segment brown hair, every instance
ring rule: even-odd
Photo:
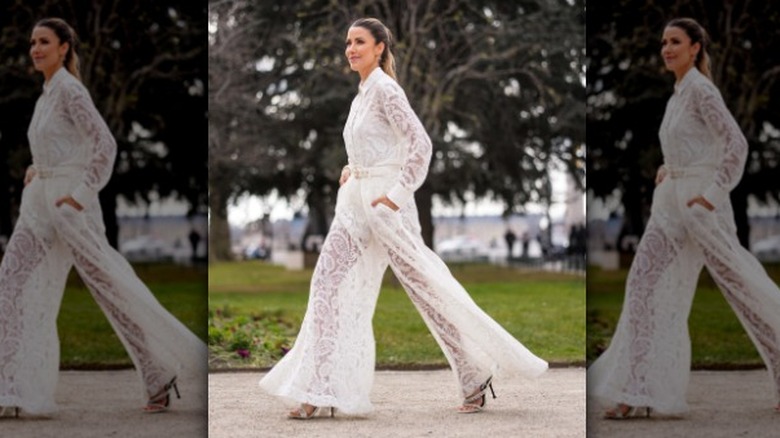
[[[704,28],[695,20],[691,18],[675,18],[668,22],[666,27],[676,27],[683,30],[691,40],[691,44],[700,43],[700,49],[695,60],[695,65],[700,72],[712,80],[710,57],[708,53],[708,48],[710,44],[708,35]]]
[[[376,44],[384,43],[384,49],[380,57],[379,65],[385,73],[397,81],[395,69],[395,60],[391,50],[392,42],[392,35],[389,29],[379,20],[375,18],[362,18],[355,21],[350,27],[361,27],[367,29],[375,39]]]
[[[59,39],[61,44],[68,43],[69,47],[67,52],[64,57],[63,64],[68,71],[79,80],[81,80],[79,60],[76,50],[76,46],[78,43],[78,38],[72,27],[63,20],[59,18],[44,18],[36,23],[34,27],[46,27],[52,30]]]

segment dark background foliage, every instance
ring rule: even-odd
[[[572,174],[579,185],[584,187],[584,1],[417,1],[413,0],[379,1],[308,0],[296,2],[274,1],[214,0],[209,3],[209,58],[210,258],[229,258],[227,204],[239,194],[265,195],[275,191],[286,198],[303,192],[308,210],[308,233],[325,234],[333,208],[340,170],[346,161],[341,133],[359,78],[346,64],[343,42],[348,27],[358,17],[373,16],[383,21],[395,36],[398,80],[432,139],[435,151],[428,180],[416,194],[424,237],[430,246],[433,234],[431,213],[432,197],[436,194],[449,201],[462,200],[467,196],[488,197],[504,203],[506,213],[521,212],[528,202],[550,205],[550,167],[557,165]]]
[[[24,173],[31,160],[26,133],[36,99],[40,95],[43,77],[33,70],[29,57],[29,37],[35,22],[44,17],[56,16],[64,19],[75,29],[80,39],[78,47],[83,81],[118,142],[118,155],[114,175],[100,195],[110,241],[116,246],[117,231],[115,210],[118,195],[135,204],[145,205],[152,198],[174,197],[187,203],[190,214],[205,212],[207,207],[207,122],[207,60],[206,28],[207,6],[204,2],[170,1],[140,1],[19,0],[3,2],[3,11],[0,15],[0,145],[0,187],[7,188],[7,196],[0,197],[0,235],[9,236],[18,210]]]
[[[780,200],[780,180],[777,176],[780,161],[780,88],[778,81],[780,73],[780,32],[780,11],[776,2],[742,1],[697,1],[653,0],[592,2],[588,5],[587,60],[587,98],[588,190],[598,198],[618,193],[625,209],[623,234],[641,234],[648,216],[656,169],[662,162],[658,132],[666,102],[673,90],[674,75],[665,71],[660,54],[660,39],[665,23],[675,17],[693,17],[710,33],[713,80],[749,142],[749,156],[744,178],[731,195],[741,242],[748,246],[749,227],[747,216],[747,196],[753,196],[760,201]]]

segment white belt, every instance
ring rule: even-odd
[[[709,166],[705,165],[697,166],[671,166],[667,165],[666,168],[668,176],[673,179],[679,179],[689,177],[699,177],[714,174],[718,169],[714,166]]]
[[[47,166],[42,166],[34,165],[37,177],[44,179],[77,175],[86,171],[83,167],[75,165]]]
[[[379,177],[395,175],[402,169],[402,165],[392,164],[367,167],[356,165],[349,165],[350,172],[350,176],[360,179],[375,177]]]

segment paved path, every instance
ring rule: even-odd
[[[459,415],[451,409],[457,405],[456,388],[449,371],[377,371],[372,398],[376,411],[362,418],[338,415],[333,420],[325,418],[308,421],[294,421],[285,419],[287,407],[259,390],[257,383],[262,376],[262,372],[218,373],[209,375],[209,403],[207,420],[205,386],[181,385],[183,399],[174,401],[173,409],[163,414],[149,415],[139,411],[143,402],[134,371],[67,371],[61,373],[57,396],[61,411],[49,418],[0,419],[0,437],[27,438],[157,437],[188,438],[212,437],[217,438],[268,437],[461,437],[583,437],[585,414],[585,371],[581,368],[551,369],[537,380],[496,381],[494,385],[499,399],[491,400],[485,413],[474,415]],[[751,371],[698,371],[692,373],[688,399],[692,411],[680,418],[652,416],[650,420],[609,421],[600,419],[602,409],[594,403],[588,403],[588,437],[681,437],[685,438],[754,437],[780,436],[780,415],[772,409],[774,403],[766,370]]]
[[[651,414],[651,419],[635,419],[619,421],[601,419],[603,408],[594,401],[588,400],[588,413],[587,436],[598,438],[616,437],[627,438],[635,437],[648,438],[708,438],[755,437],[759,438],[780,437],[780,414],[773,410],[774,403],[770,381],[765,370],[754,371],[696,371],[692,373],[687,399],[690,409],[689,413],[677,418],[660,416]]]
[[[0,438],[104,438],[108,437],[131,438],[163,437],[168,438],[197,438],[206,437],[207,429],[205,382],[199,388],[192,385],[178,385],[183,399],[172,399],[172,409],[166,413],[146,414],[140,411],[145,402],[136,373],[132,370],[116,371],[61,371],[56,397],[60,410],[49,418],[34,418],[23,414],[20,419],[0,418]]]
[[[337,411],[335,420],[326,417],[305,421],[286,419],[288,407],[260,390],[257,383],[264,374],[259,372],[215,373],[209,375],[209,438],[273,437],[395,437],[482,437],[489,438],[512,437],[585,437],[585,373],[583,368],[551,369],[536,380],[513,379],[509,381],[495,380],[494,385],[498,398],[488,400],[488,409],[481,414],[465,415],[456,413],[453,408],[459,404],[456,385],[449,370],[425,371],[381,371],[376,373],[372,399],[376,411],[363,417],[340,415]]]

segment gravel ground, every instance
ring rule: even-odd
[[[652,413],[649,419],[644,418],[618,421],[601,419],[604,408],[595,401],[588,400],[587,436],[598,438],[620,437],[625,438],[637,437],[646,438],[671,438],[682,437],[686,438],[755,437],[761,438],[780,437],[780,413],[775,412],[770,380],[765,370],[753,371],[696,371],[692,373],[688,394],[689,412],[680,417],[660,416]]]
[[[140,411],[145,402],[136,373],[132,370],[115,371],[61,371],[56,395],[59,411],[49,417],[32,417],[23,413],[19,419],[0,418],[0,438],[104,438],[108,437],[127,438],[143,437],[190,438],[206,437],[207,431],[206,384],[178,384],[183,399],[172,399],[172,407],[167,413],[147,414]]]
[[[209,375],[208,420],[204,385],[180,384],[183,399],[174,399],[172,410],[162,414],[149,415],[139,411],[143,404],[135,371],[62,371],[57,395],[60,411],[48,418],[34,418],[23,414],[21,419],[0,418],[0,436],[17,438],[166,437],[197,438],[206,436],[218,438],[265,437],[436,437],[485,436],[489,438],[512,437],[585,437],[585,371],[581,368],[554,368],[535,380],[494,381],[498,399],[489,399],[487,411],[476,415],[459,415],[452,409],[460,403],[450,370],[424,371],[377,371],[372,397],[375,407],[374,413],[360,417],[336,413],[336,419],[318,418],[311,421],[286,420],[288,406],[261,391],[257,384],[263,372],[217,373]],[[667,437],[672,438],[767,437],[780,436],[780,414],[774,412],[771,386],[765,370],[750,371],[697,371],[692,373],[688,399],[691,411],[680,417],[664,417],[653,414],[650,419],[611,421],[600,419],[604,408],[593,402],[587,404],[587,437]]]
[[[308,421],[286,419],[289,406],[259,390],[258,383],[263,372],[215,373],[209,374],[209,438],[271,437],[466,437],[585,437],[585,372],[583,368],[554,368],[534,380],[515,379],[503,381],[498,379],[493,382],[498,399],[488,399],[488,408],[480,414],[464,415],[455,412],[454,408],[459,405],[458,392],[450,370],[421,371],[380,371],[376,373],[372,397],[375,411],[365,416],[348,416],[338,414],[332,419],[325,416]]]

